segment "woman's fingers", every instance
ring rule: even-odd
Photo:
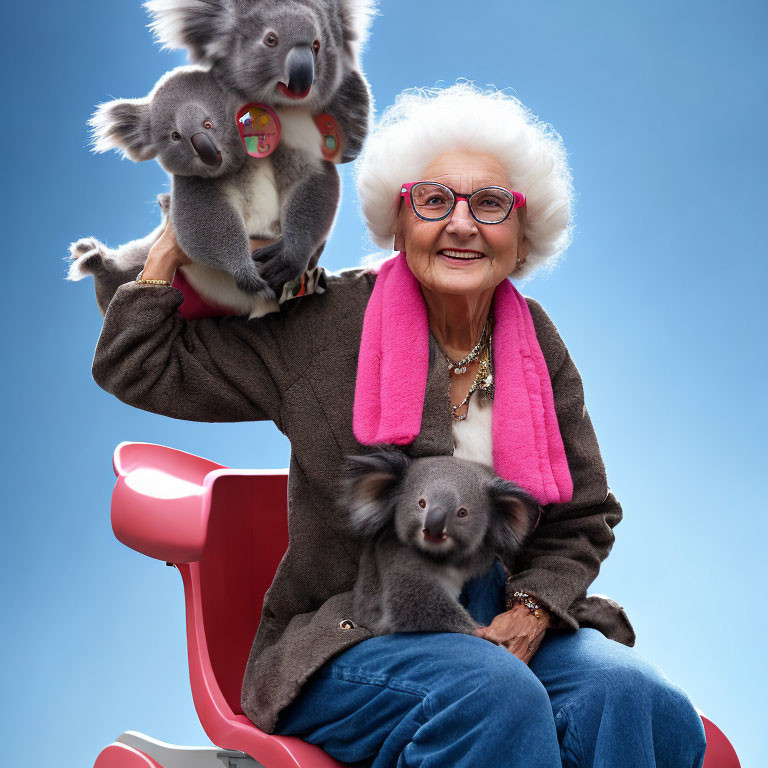
[[[182,251],[178,244],[173,226],[169,217],[166,221],[165,227],[160,237],[153,246],[150,255],[156,255],[173,262],[175,266],[190,263],[191,259]],[[155,254],[151,253],[155,250]]]
[[[150,249],[144,266],[143,277],[148,280],[163,280],[169,283],[173,282],[176,268],[191,261],[183,252],[177,243],[174,230],[170,220],[166,220],[166,224],[160,236]]]
[[[516,606],[509,610],[496,616],[490,625],[475,630],[476,635],[507,649],[527,664],[532,658],[539,646],[546,630],[546,623],[534,617],[525,606]]]

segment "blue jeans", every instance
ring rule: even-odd
[[[319,746],[338,761],[376,768],[672,768],[702,768],[706,740],[702,721],[683,689],[670,681],[658,666],[639,657],[633,649],[606,638],[597,629],[583,628],[576,630],[549,630],[528,666],[506,649],[481,638],[455,633],[398,633],[366,639],[330,659],[305,683],[298,697],[279,716],[276,733],[295,736]],[[467,583],[459,599],[476,620],[486,626],[504,609],[504,571],[498,559],[488,574]]]

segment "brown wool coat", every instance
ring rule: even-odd
[[[279,712],[297,696],[304,681],[333,655],[373,635],[354,615],[351,602],[361,543],[349,535],[335,506],[342,456],[367,452],[352,435],[352,411],[358,351],[365,309],[376,276],[359,267],[329,275],[327,291],[287,302],[280,313],[252,320],[236,316],[187,322],[175,312],[184,297],[176,288],[127,284],[118,289],[109,305],[93,362],[93,376],[101,387],[132,406],[174,418],[210,422],[272,420],[292,442],[288,488],[288,520],[290,543],[267,593],[242,686],[242,711],[264,732],[273,733]],[[623,609],[609,598],[585,595],[614,542],[613,528],[622,518],[622,509],[607,486],[605,469],[585,404],[580,376],[552,321],[536,301],[527,297],[538,339],[552,380],[555,407],[574,487],[572,502],[546,505],[539,525],[519,559],[520,566],[508,588],[529,591],[554,613],[561,629],[597,628],[608,638],[633,646],[635,633]],[[430,363],[420,435],[406,450],[412,456],[453,453],[448,371],[430,334]]]

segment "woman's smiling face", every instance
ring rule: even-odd
[[[494,224],[480,224],[472,217],[466,200],[458,199],[452,213],[442,221],[429,222],[418,217],[404,197],[398,214],[395,249],[405,252],[408,265],[421,284],[432,291],[450,294],[472,294],[496,287],[516,269],[518,257],[522,263],[527,256],[528,246],[524,233],[524,217],[520,215],[524,208],[513,210],[503,222]],[[437,156],[424,170],[419,179],[404,179],[403,183],[425,180],[439,182],[462,194],[470,194],[482,187],[499,186],[511,189],[510,181],[498,159],[491,154],[467,151],[450,151]]]

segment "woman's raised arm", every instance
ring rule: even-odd
[[[283,326],[280,314],[252,321],[236,316],[188,321],[176,313],[183,300],[183,294],[173,286],[143,285],[132,282],[120,286],[109,305],[93,360],[92,373],[99,386],[132,406],[178,419],[211,422],[273,420],[280,427],[280,378],[288,373],[281,369],[283,359],[280,351]],[[176,267],[188,260],[176,244],[172,230],[168,227],[149,253],[143,278],[172,281]]]

